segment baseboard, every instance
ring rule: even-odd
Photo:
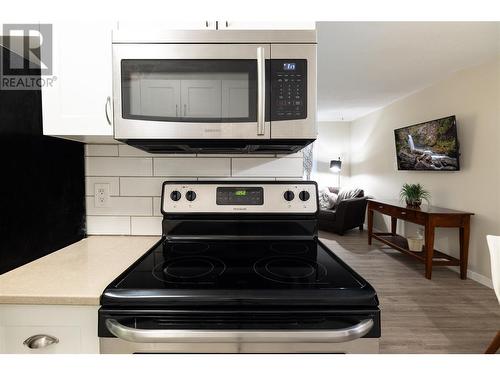
[[[477,282],[491,289],[493,289],[493,285],[492,280],[485,276],[473,271],[469,270],[467,272],[467,278],[468,278]],[[446,268],[458,273],[460,272],[459,267],[455,267],[450,266]]]

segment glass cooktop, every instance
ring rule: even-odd
[[[150,252],[140,259],[112,283],[103,294],[102,303],[172,303],[189,300],[199,303],[254,302],[259,301],[269,303],[286,300],[290,303],[303,303],[307,301],[317,303],[332,303],[332,298],[339,302],[355,305],[367,303],[371,305],[376,302],[376,296],[372,287],[334,254],[318,241],[271,241],[267,240],[253,241],[168,241],[164,240],[156,245]]]

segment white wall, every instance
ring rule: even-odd
[[[237,179],[244,180],[303,179],[303,152],[280,157],[269,155],[254,156],[250,155],[153,155],[123,144],[104,145],[92,144],[85,147],[85,162],[87,229],[87,234],[136,235],[161,235],[161,225],[160,201],[162,181],[170,180]],[[104,183],[110,185],[110,194],[109,207],[95,207],[94,188],[95,183]]]
[[[471,225],[469,270],[490,278],[490,269],[489,258],[485,236],[490,233],[500,235],[500,123],[499,119],[500,99],[500,58],[492,62],[458,72],[438,83],[419,92],[413,94],[351,123],[351,147],[350,151],[352,183],[363,187],[367,193],[379,198],[396,198],[403,183],[420,183],[431,192],[433,205],[475,212]],[[458,135],[460,143],[461,159],[461,172],[437,172],[397,171],[393,129],[454,114],[457,116]],[[436,247],[458,258],[458,237],[457,230],[441,229],[436,234]],[[380,227],[387,224],[379,219],[375,223]],[[408,225],[408,231],[414,231],[415,227]]]
[[[318,139],[314,142],[313,151],[314,159],[313,170],[311,175],[311,179],[317,181],[320,187],[327,186],[338,186],[338,178],[337,174],[332,173],[330,169],[330,161],[341,158],[342,162],[341,179],[340,184],[345,187],[349,185],[350,169],[350,164],[349,151],[350,147],[349,138],[350,133],[349,122],[318,122]]]

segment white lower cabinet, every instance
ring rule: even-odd
[[[0,305],[0,354],[95,354],[99,353],[99,344],[97,328],[98,318],[98,306],[56,305]],[[33,349],[25,344],[27,340],[32,342]]]

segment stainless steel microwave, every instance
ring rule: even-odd
[[[316,139],[316,30],[263,30],[241,31],[233,30],[141,32],[134,30],[118,30],[113,33],[113,117],[115,139],[153,153],[287,153],[296,152]]]

